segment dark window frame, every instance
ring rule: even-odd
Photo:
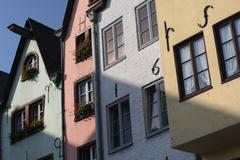
[[[209,90],[213,88],[212,85],[211,78],[210,69],[208,61],[207,51],[206,47],[205,40],[203,32],[200,32],[188,38],[177,44],[173,46],[174,53],[175,65],[177,77],[179,94],[179,101],[181,102],[191,98]],[[185,96],[184,81],[182,70],[182,65],[179,48],[186,46],[186,45],[190,45],[190,55],[192,63],[192,67],[194,82],[196,89],[197,90]],[[209,80],[209,85],[201,89],[200,89],[198,80],[197,75],[207,70],[208,70]],[[196,57],[203,55],[204,53],[206,57],[207,67],[208,68],[197,73]],[[193,42],[194,42],[201,38],[203,39],[205,52],[200,54],[196,56],[194,54],[195,52],[193,46]]]
[[[111,103],[106,106],[107,123],[107,127],[108,143],[108,154],[112,154],[124,149],[127,148],[133,144],[132,129],[131,117],[131,113],[130,100],[129,95],[127,95]],[[110,108],[111,110],[114,106],[115,108],[117,104],[118,111],[118,115],[119,115],[118,119],[120,126],[119,125],[120,142],[120,146],[116,147],[117,148],[112,148],[111,131],[111,129],[110,124],[111,126],[110,117]],[[124,144],[123,142],[122,127],[123,127],[122,123],[122,109],[119,110],[119,108],[123,107],[121,105],[121,103],[125,102],[128,101],[129,105],[130,123],[131,130],[130,128],[131,134],[131,141],[127,143]]]
[[[31,79],[35,77],[39,72],[39,57],[37,53],[35,52],[29,52],[24,61],[21,75],[21,81],[23,82]],[[27,64],[30,59],[30,58],[34,57],[36,58],[36,66],[34,67],[28,67]]]
[[[78,159],[77,157],[78,160],[83,160],[79,158],[81,158],[81,152],[89,149],[92,150],[93,147],[95,147],[95,151],[96,151],[95,153],[97,157],[97,153],[96,141],[93,141],[77,148],[77,155]],[[94,155],[90,155],[90,158],[94,158],[95,157],[91,157]],[[95,160],[98,158],[96,157],[95,159],[91,159],[91,160]],[[94,152],[90,151],[90,154]]]
[[[36,160],[50,160],[48,159],[53,160],[54,158],[54,156],[52,152],[51,154],[49,154],[45,156],[38,159]]]
[[[44,124],[45,104],[45,96],[42,96],[14,110],[11,114],[11,137],[10,135],[11,140],[11,144],[13,144],[19,141],[36,133],[41,131],[45,128]],[[32,123],[30,120],[30,109],[32,104],[38,103],[41,102],[42,102],[43,112],[43,119],[39,121],[41,121],[41,123],[35,122],[37,123]],[[19,131],[16,130],[16,114],[21,113],[19,112],[23,112],[25,115],[25,125],[23,129]]]
[[[92,116],[95,115],[94,106],[94,95],[93,91],[94,93],[93,86],[93,73],[91,73],[76,81],[75,80],[73,87],[74,85],[74,112],[75,110],[74,117],[74,121],[77,122]],[[89,101],[84,105],[83,106],[89,107],[93,110],[89,113],[87,113],[83,115],[79,112],[82,112],[80,111],[80,107],[83,107],[80,104],[79,99],[80,101],[79,96],[79,86],[83,84],[87,85],[90,80],[92,83],[92,101]],[[85,90],[86,93],[84,94],[88,94],[87,90]],[[86,97],[87,99],[87,96]]]
[[[234,22],[238,19],[240,19],[240,12],[238,12],[220,21],[213,25],[213,30],[216,47],[218,60],[220,73],[221,75],[221,83],[223,84],[233,80],[239,77],[240,77],[240,46],[237,41],[236,27],[234,27]],[[237,67],[239,67],[239,68],[238,72],[230,76],[227,76],[226,72],[225,61],[223,55],[222,46],[221,46],[222,44],[219,31],[220,28],[226,26],[226,25],[230,25],[231,29],[231,34],[233,42],[233,46],[236,53],[237,61]]]

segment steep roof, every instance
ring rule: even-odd
[[[0,71],[0,103],[1,105],[3,95],[6,85],[6,83],[8,79],[8,74],[2,71]]]
[[[58,37],[56,37],[55,33],[56,31],[34,20],[29,18],[26,22],[24,27],[23,29],[29,33],[30,33],[31,37],[27,36],[25,36],[22,32],[21,37],[16,53],[10,73],[9,78],[7,85],[7,87],[3,96],[3,101],[2,105],[5,106],[11,90],[16,73],[22,56],[26,41],[29,39],[35,39],[38,45],[47,73],[50,78],[54,73],[62,71],[61,70],[61,54],[60,41]]]

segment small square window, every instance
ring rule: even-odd
[[[124,58],[125,57],[124,44],[123,26],[122,19],[120,19],[115,22],[108,27],[103,30],[103,34],[104,52],[104,61],[105,67],[108,67],[113,64],[118,62]]]
[[[167,107],[166,98],[165,93],[163,80],[152,85],[145,87],[144,89],[146,100],[146,105],[145,105],[147,128],[147,136],[150,136],[156,133],[158,133],[164,129],[167,128],[168,124]]]
[[[78,151],[78,160],[96,160],[97,158],[96,148],[96,144],[95,143],[93,144],[89,145],[83,148],[80,148]]]
[[[158,29],[156,11],[155,0],[147,0],[147,1],[136,8],[137,23],[138,29],[138,35],[139,47],[142,48],[148,45],[158,37]]]
[[[77,83],[76,82],[75,89],[75,121],[78,121],[93,115],[94,114],[93,103],[93,86],[91,76],[87,78],[85,78]]]
[[[215,36],[218,49],[219,63],[221,69],[222,81],[225,82],[240,76],[240,14],[236,15],[229,18],[228,18],[222,22],[214,26]]]
[[[177,71],[178,75],[178,79],[180,92],[180,100],[182,100],[190,98],[211,88],[211,86],[209,70],[207,58],[207,53],[205,48],[205,44],[203,34],[198,34],[174,47],[175,52],[176,66]]]
[[[87,30],[81,34],[76,37],[76,44],[75,57],[76,63],[80,62],[92,56],[92,51],[91,34],[91,29],[89,29]]]
[[[113,152],[128,146],[128,145],[132,144],[132,136],[131,125],[130,110],[129,99],[125,97],[126,98],[121,99],[114,103],[108,106],[107,105],[108,119],[108,123],[109,143],[109,151],[112,152]]]

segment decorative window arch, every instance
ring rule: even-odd
[[[35,52],[31,52],[26,58],[24,62],[24,64],[22,74],[22,81],[28,80],[31,79],[38,74],[39,59],[36,53]]]

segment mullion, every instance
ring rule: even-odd
[[[222,45],[226,44],[234,40],[233,38],[224,42],[221,42],[221,46]]]
[[[196,90],[199,90],[200,89],[199,84],[198,78],[196,74],[197,72],[197,66],[196,68],[197,64],[196,66],[195,51],[193,46],[193,42],[196,40],[192,40],[192,42],[191,40],[189,44],[190,46],[190,53],[192,61],[193,73],[194,80],[195,84]]]
[[[146,6],[147,4],[147,10],[148,20],[149,28],[150,40],[153,39],[153,35],[152,31],[153,33],[152,26],[152,22],[151,15],[151,11],[150,2],[147,2]]]
[[[123,144],[123,130],[122,117],[123,119],[122,114],[122,109],[121,102],[119,102],[118,105],[118,109],[119,113],[118,111],[119,116],[118,114],[119,118],[119,131],[120,137],[119,135],[120,139],[120,146],[124,145]]]
[[[116,48],[117,45],[117,41],[116,38],[117,40],[116,31],[116,25],[119,23],[115,23],[115,25],[114,23],[112,27],[113,41],[113,50],[115,54],[115,60],[119,59],[118,58],[117,48],[116,50],[117,46]],[[118,22],[121,23],[123,22]]]

